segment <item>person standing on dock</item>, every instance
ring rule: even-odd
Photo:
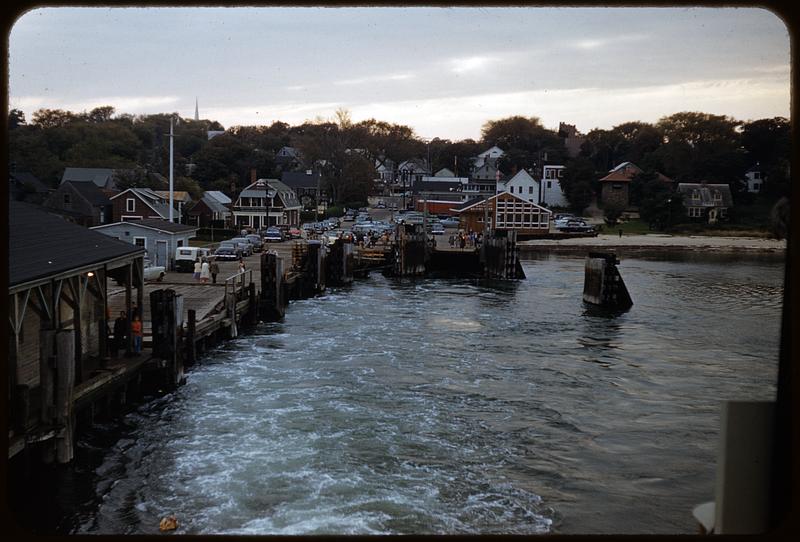
[[[240,259],[239,262],[239,273],[244,273],[242,272],[246,271],[246,267],[245,263],[243,259]]]
[[[137,355],[141,353],[142,347],[142,340],[143,336],[142,327],[142,323],[138,315],[134,315],[133,320],[131,323],[131,331],[134,341],[134,353]]]
[[[193,277],[195,280],[199,280],[202,268],[202,265],[199,258],[195,261],[194,268],[194,273]]]
[[[111,341],[111,357],[116,359],[120,348],[124,347],[127,336],[128,321],[125,311],[121,311],[119,317],[115,320],[113,329],[114,333],[113,341]]]
[[[210,269],[209,263],[204,259],[201,268],[200,279],[203,284],[208,283],[211,274]]]
[[[217,284],[216,283],[217,276],[219,272],[219,267],[216,261],[217,260],[213,260],[210,265],[209,268],[211,275],[213,284]]]

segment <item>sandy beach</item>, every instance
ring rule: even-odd
[[[640,250],[645,251],[666,249],[677,250],[727,252],[749,252],[780,253],[786,251],[786,240],[780,240],[750,237],[675,236],[666,234],[622,235],[600,234],[595,237],[589,237],[565,239],[549,239],[520,241],[519,246],[522,251],[541,249],[561,251],[583,250],[587,248],[610,249],[619,249],[629,251]]]

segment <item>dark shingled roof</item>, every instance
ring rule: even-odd
[[[27,172],[16,172],[9,175],[14,180],[23,185],[27,185],[34,189],[37,193],[46,193],[50,191],[47,186],[31,173]]]
[[[688,207],[733,207],[733,199],[729,184],[688,183],[679,183],[677,191],[683,194],[683,206]],[[714,199],[715,193],[719,195],[721,199]],[[697,199],[692,198],[693,195],[699,195]]]
[[[9,204],[9,287],[93,264],[98,264],[122,256],[144,254],[144,249],[68,222],[35,206],[12,200]]]
[[[303,171],[292,171],[290,172],[282,172],[281,176],[281,180],[284,184],[293,189],[301,188],[312,189],[317,189],[319,178],[319,173],[315,171],[310,175]]]
[[[67,181],[70,185],[86,199],[91,205],[95,206],[112,205],[112,204],[108,197],[96,184],[87,182],[79,182]]]

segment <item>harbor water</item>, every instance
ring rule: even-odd
[[[784,265],[782,259],[695,255],[623,256],[619,268],[635,303],[625,314],[607,315],[582,302],[584,259],[550,254],[524,260],[525,281],[490,285],[463,279],[395,280],[376,273],[346,288],[329,289],[324,296],[291,303],[283,322],[264,324],[208,353],[188,372],[185,386],[140,405],[122,419],[96,425],[79,439],[76,463],[49,474],[48,517],[37,524],[61,533],[156,534],[161,517],[174,513],[184,534],[695,533],[692,506],[713,499],[720,405],[724,400],[769,400],[775,397]]]

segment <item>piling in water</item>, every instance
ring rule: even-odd
[[[634,304],[624,282],[616,266],[619,262],[614,253],[600,253],[590,252],[587,257],[585,265],[585,278],[583,296],[585,302],[613,310],[627,310]]]

